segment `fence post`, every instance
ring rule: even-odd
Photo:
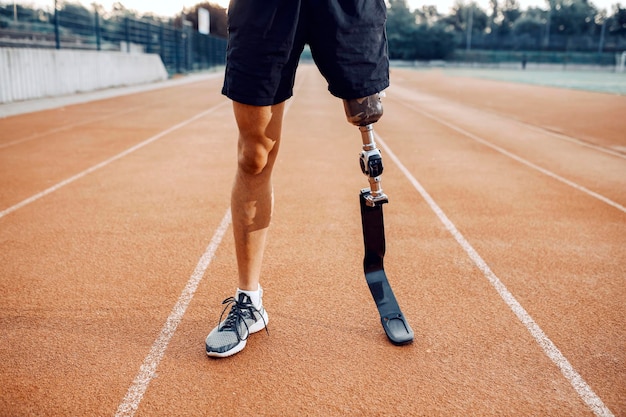
[[[186,71],[188,72],[193,71],[193,67],[194,57],[193,52],[194,36],[193,27],[185,27],[186,35],[186,42],[187,40],[186,49],[187,56],[186,63]],[[191,26],[191,23],[188,25]]]
[[[180,62],[180,43],[182,35],[178,29],[175,29],[175,59],[176,71],[177,73],[181,73]]]
[[[182,35],[183,41],[184,59],[184,63],[185,71],[188,72],[192,69],[192,59],[193,29],[193,25],[191,21],[187,20],[185,15],[183,13],[182,18]]]
[[[130,53],[130,21],[129,17],[125,17],[125,37],[127,53]]]
[[[603,51],[605,37],[605,33],[606,29],[607,18],[604,18],[603,21],[601,29],[601,34],[598,48],[598,52],[600,55]]]
[[[472,1],[468,7],[467,29],[466,40],[466,51],[470,51],[471,49],[472,40],[473,24],[474,4]]]
[[[549,7],[547,17],[545,30],[544,45],[545,49],[550,49],[550,34],[551,30],[552,10],[552,2],[549,2]]]
[[[55,0],[54,3],[54,14],[55,34],[55,43],[56,49],[60,49],[60,44],[59,23],[59,13],[58,9],[57,0]]]
[[[165,44],[164,35],[164,24],[161,20],[160,24],[159,37],[160,56],[165,65],[167,65],[166,56]]]
[[[101,49],[101,40],[100,21],[99,14],[97,8],[97,6],[93,6],[95,7],[95,22],[96,42],[96,48],[99,52]]]
[[[151,22],[147,22],[147,28],[146,35],[147,39],[146,44],[146,53],[151,53],[152,51],[152,37],[151,28],[152,24]]]

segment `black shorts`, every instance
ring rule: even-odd
[[[384,90],[389,84],[389,68],[385,28],[386,8],[384,0],[231,0],[228,12],[229,35],[225,78],[222,92],[232,100],[246,104],[262,106],[276,104],[286,100],[292,96],[296,69],[305,44],[309,44],[316,65],[327,81],[329,90],[334,95],[344,100],[365,97]]]

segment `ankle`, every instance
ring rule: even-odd
[[[259,287],[255,290],[243,290],[239,288],[237,288],[236,295],[236,299],[240,295],[238,294],[243,293],[250,297],[252,304],[256,307],[254,308],[260,309],[262,306],[262,289],[260,285],[257,286]]]

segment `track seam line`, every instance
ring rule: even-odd
[[[534,125],[524,121],[502,115],[499,115],[500,117],[517,122],[519,124],[539,133],[548,135],[560,140],[576,144],[583,147],[586,147],[605,154],[621,158],[622,159],[626,159],[626,155],[608,148],[593,144],[566,134],[552,131],[545,127]]]
[[[420,94],[426,97],[444,102],[451,102],[458,106],[469,108],[485,113],[498,118],[513,122],[526,128],[545,135],[553,137],[559,140],[575,144],[584,147],[609,155],[617,157],[622,159],[626,159],[626,154],[614,150],[603,146],[593,144],[566,134],[551,130],[549,128],[539,125],[535,125],[507,114],[499,112],[493,109],[477,108],[473,108],[463,103],[445,99],[437,96],[420,92]],[[406,95],[407,90],[402,87],[394,87],[394,90],[404,90]]]
[[[453,223],[425,189],[402,163],[380,136],[374,133],[381,146],[426,202],[439,219],[487,279],[507,305],[527,329],[546,354],[558,368],[588,407],[599,417],[615,417],[597,395],[544,332],[491,269],[469,242],[460,232]]]
[[[184,315],[202,279],[232,220],[231,209],[229,206],[205,253],[201,257],[194,271],[179,298],[171,313],[141,366],[139,371],[117,411],[114,417],[133,417],[151,381],[156,375],[156,370],[160,363],[174,334]],[[291,107],[293,100],[289,100],[285,107],[283,118]],[[297,91],[301,88],[303,80],[297,87]]]
[[[63,187],[76,181],[136,151],[152,143],[166,135],[175,131],[207,115],[228,103],[228,101],[225,101],[208,109],[147,139],[108,159],[54,185],[41,192],[30,197],[0,212],[0,218],[5,216],[58,190]]]
[[[130,416],[134,415],[151,381],[156,375],[156,370],[162,359],[168,346],[190,303],[202,279],[231,223],[231,216],[228,208],[219,226],[182,292],[178,300],[146,357],[139,371],[117,411],[114,417]]]
[[[541,173],[580,191],[626,213],[626,208],[620,204],[611,200],[604,196],[548,170],[537,165],[521,157],[514,154],[499,146],[495,145],[484,139],[468,131],[426,111],[419,109],[400,100],[395,100],[400,104],[433,120],[447,127],[508,157]]]

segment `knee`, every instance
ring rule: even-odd
[[[357,99],[343,100],[344,108],[348,122],[349,122],[357,126],[365,126],[377,122],[382,117],[383,111],[381,99],[381,93],[377,93],[369,96]]]
[[[266,138],[249,139],[245,140],[240,138],[238,157],[238,168],[240,172],[252,176],[257,176],[265,172],[268,167],[269,155],[273,147],[270,140]]]

